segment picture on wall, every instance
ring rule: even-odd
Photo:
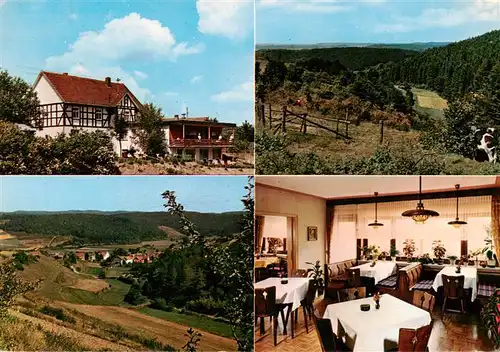
[[[310,226],[312,227],[307,227],[307,240],[310,241],[317,241],[317,227],[313,226],[315,227]]]

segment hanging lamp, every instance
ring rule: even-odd
[[[378,222],[377,217],[377,200],[378,192],[374,192],[375,198],[375,221],[372,223],[368,224],[368,226],[372,227],[374,229],[378,229],[380,227],[384,226],[384,224]]]
[[[456,204],[456,217],[454,221],[447,222],[449,223],[447,224],[451,225],[456,228],[460,228],[461,225],[466,225],[467,223],[467,222],[459,220],[458,211],[458,206],[459,200],[458,191],[461,185],[457,184],[456,183],[455,187],[457,191]]]
[[[408,210],[402,213],[402,216],[410,217],[418,224],[423,224],[430,217],[439,216],[438,212],[431,210],[425,209],[423,204],[421,200],[422,188],[422,176],[419,176],[419,192],[418,201],[416,209]]]

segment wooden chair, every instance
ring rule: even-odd
[[[265,268],[255,268],[255,282],[257,282],[262,281],[270,277],[268,270]]]
[[[357,287],[353,288],[348,288],[341,290],[340,291],[341,302],[354,300],[356,299],[365,298],[366,296],[366,287]]]
[[[296,269],[292,271],[291,276],[292,277],[299,277],[306,278],[308,273],[307,274],[307,270],[303,269]]]
[[[323,352],[348,351],[350,350],[347,347],[336,335],[333,331],[330,319],[324,319],[320,317],[319,313],[316,309],[312,317],[321,346]]]
[[[435,304],[435,297],[431,294],[427,292],[421,291],[415,290],[417,291],[413,291],[413,299],[412,303],[416,306],[427,311],[432,314]]]
[[[264,325],[264,318],[270,317],[271,321],[274,340],[274,345],[277,346],[277,327],[278,319],[280,311],[276,304],[276,286],[274,286],[261,289],[255,289],[254,292],[255,297],[254,301],[255,309],[255,319],[260,318],[260,332],[262,336],[265,332]],[[281,310],[283,320],[284,322],[284,314]]]
[[[415,352],[424,352],[428,351],[428,344],[430,336],[432,331],[433,321],[428,325],[415,329],[399,328],[398,347],[397,351],[402,351],[406,352],[410,351]]]
[[[305,325],[306,327],[306,331],[308,334],[308,320],[311,319],[313,311],[314,311],[314,306],[313,306],[316,295],[317,289],[313,280],[309,281],[308,289],[306,295],[306,297],[300,302],[303,309]],[[298,318],[298,310],[296,310],[295,313],[295,321],[297,324]]]
[[[347,270],[348,278],[347,287],[359,287],[362,285],[361,280],[360,269],[358,268],[354,269],[349,269]]]
[[[459,300],[461,305],[461,309],[460,311],[462,314],[465,313],[465,301],[466,297],[464,287],[464,275],[456,276],[452,276],[442,275],[443,287],[443,294],[444,300],[442,308],[442,314],[444,314],[445,310],[454,311],[446,308],[446,304],[448,300]]]

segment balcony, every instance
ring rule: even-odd
[[[183,147],[181,148],[190,147],[226,147],[234,145],[234,140],[222,139],[170,139],[169,143],[169,147]]]

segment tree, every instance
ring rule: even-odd
[[[241,126],[237,127],[235,135],[235,139],[238,140],[250,142],[254,142],[254,128],[248,121],[244,121]]]
[[[114,124],[113,131],[119,143],[119,154],[121,158],[122,152],[122,140],[126,138],[128,131],[128,122],[123,118],[124,117],[120,115],[116,117]]]
[[[163,123],[163,118],[162,109],[150,103],[143,105],[137,118],[137,129],[134,134],[135,135],[142,150],[149,156],[156,156],[157,154],[164,155],[165,153],[166,145],[165,134],[162,128]]]
[[[226,315],[230,322],[234,339],[237,341],[239,351],[249,351],[253,349],[253,240],[254,202],[253,187],[253,177],[249,177],[249,181],[246,187],[247,193],[243,201],[245,211],[241,221],[241,231],[223,242],[210,245],[204,236],[197,231],[194,225],[185,215],[183,206],[177,203],[175,193],[171,191],[164,192],[162,196],[168,202],[164,205],[170,213],[175,214],[179,217],[182,228],[181,232],[190,238],[186,248],[190,253],[194,251],[208,252],[215,271],[222,279],[221,283],[227,288],[223,294],[227,297],[225,308]]]
[[[40,281],[32,282],[27,282],[18,278],[16,274],[16,270],[14,262],[11,260],[0,262],[0,316],[4,316],[7,314],[7,310],[13,303],[16,297],[32,290],[36,288]]]
[[[3,120],[15,123],[33,125],[37,126],[39,123],[39,101],[36,93],[31,86],[22,79],[18,77],[10,76],[6,70],[0,70],[0,120]],[[33,120],[36,123],[32,124]]]

